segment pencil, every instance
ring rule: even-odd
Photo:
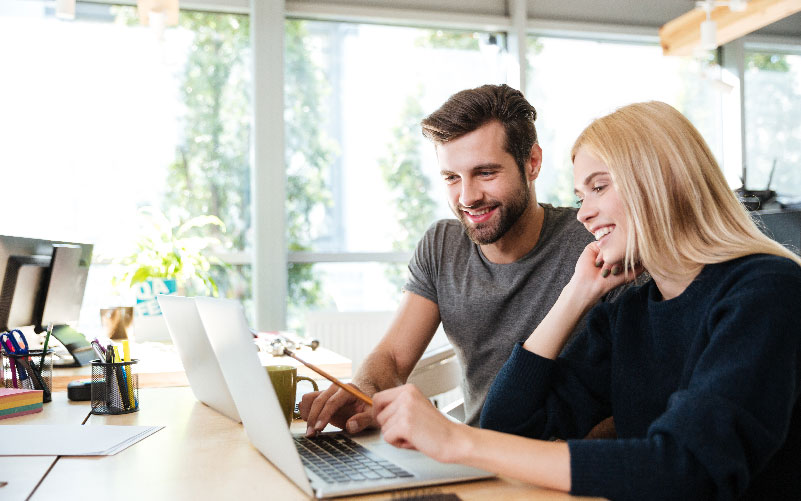
[[[284,354],[298,361],[310,369],[322,376],[368,405],[372,406],[373,404],[372,399],[368,396],[354,387],[343,383],[323,370],[301,359],[288,349],[284,347]]]

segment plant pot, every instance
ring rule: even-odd
[[[134,307],[130,306],[116,306],[118,307],[100,308],[101,323],[104,333],[109,339],[114,340],[133,339],[133,331]]]

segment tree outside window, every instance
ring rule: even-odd
[[[755,52],[747,51],[745,55],[745,80],[746,164],[747,172],[746,187],[753,190],[774,189],[783,200],[793,204],[801,201],[801,173],[797,167],[801,162],[801,56],[769,52]]]

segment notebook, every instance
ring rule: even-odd
[[[236,406],[226,385],[219,366],[199,316],[194,300],[190,298],[170,295],[156,295],[157,299],[167,325],[169,333],[180,357],[188,380],[193,393],[198,400],[237,422],[241,422]]]
[[[236,301],[208,298],[195,298],[199,314],[250,441],[271,463],[308,495],[323,498],[424,486],[493,477],[491,473],[465,466],[440,463],[416,451],[395,448],[383,440],[378,430],[350,436],[339,433],[326,433],[323,440],[306,440],[300,435],[293,437],[288,428],[277,397],[253,347],[252,336],[241,305]],[[316,447],[327,453],[336,446],[330,442],[342,442],[343,447],[364,458],[377,462],[383,470],[375,470],[362,466],[356,468],[380,472],[378,480],[374,475],[360,475],[367,478],[343,479],[330,472],[313,457]],[[360,465],[363,458],[352,460]]]
[[[0,419],[15,417],[40,412],[42,411],[43,401],[43,390],[20,389],[0,387]],[[4,370],[0,366],[0,371]]]

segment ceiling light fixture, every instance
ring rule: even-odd
[[[178,0],[137,0],[137,8],[141,24],[151,27],[159,40],[163,40],[166,26],[175,26],[178,24],[179,8]]]
[[[699,51],[708,50],[742,37],[779,20],[801,11],[801,0],[704,0],[696,2],[697,8],[663,25],[659,31],[664,55],[691,55]]]
[[[702,2],[697,2],[697,6],[703,8],[706,14],[706,20],[702,22],[700,26],[701,39],[700,50],[713,50],[717,48],[717,23],[711,19],[711,12],[715,5],[713,1],[706,1]]]
[[[736,12],[741,12],[746,11],[748,0],[700,0],[696,2],[696,7],[704,10],[707,19],[700,24],[700,50],[713,50],[718,47],[717,34],[717,22],[711,19],[711,13],[716,7],[723,6],[728,6],[731,11]]]

